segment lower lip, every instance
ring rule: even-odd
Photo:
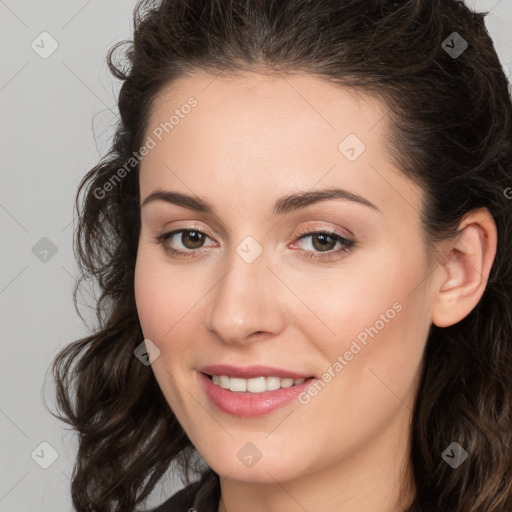
[[[259,393],[245,392],[233,392],[213,383],[205,374],[199,372],[201,382],[206,393],[211,402],[220,410],[225,413],[242,417],[251,417],[262,416],[280,408],[294,401],[298,396],[302,392],[317,379],[313,378],[306,379],[303,383],[286,388],[281,388],[277,390]]]

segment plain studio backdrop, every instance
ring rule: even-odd
[[[114,81],[106,66],[106,52],[118,40],[131,39],[133,0],[52,0],[44,2],[25,0],[0,0],[0,29],[1,47],[0,88],[2,164],[0,195],[0,215],[2,242],[0,280],[1,341],[0,426],[1,437],[0,512],[49,511],[71,511],[70,479],[76,448],[76,436],[46,411],[42,403],[42,385],[53,357],[66,344],[87,334],[87,328],[76,313],[72,301],[72,292],[77,273],[72,247],[74,198],[80,179],[106,152],[116,118],[116,98],[120,84]],[[512,0],[467,0],[467,4],[478,11],[491,11],[485,21],[510,81],[512,71]],[[169,471],[169,480],[163,481],[151,495],[148,506],[160,503],[183,485]],[[85,319],[93,325],[93,311],[81,308]],[[50,382],[46,395],[50,405],[52,386]],[[86,292],[80,302],[92,303]]]

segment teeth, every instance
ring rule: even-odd
[[[304,379],[299,379],[295,380],[290,378],[281,378],[273,376],[267,377],[259,377],[247,379],[224,376],[213,375],[212,378],[213,383],[225,389],[236,392],[244,392],[259,393],[276,390],[282,388],[286,388],[300,384],[306,380]]]

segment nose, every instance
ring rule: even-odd
[[[285,297],[282,283],[268,267],[268,262],[264,252],[255,260],[249,263],[234,250],[227,260],[226,269],[218,283],[208,295],[209,299],[206,315],[206,326],[209,331],[216,333],[219,338],[226,343],[234,345],[239,344],[243,345],[259,339],[276,336],[284,329],[286,318],[286,310],[282,301]]]

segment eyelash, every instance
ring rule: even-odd
[[[296,240],[301,240],[310,236],[319,234],[327,236],[340,243],[343,247],[337,250],[323,251],[303,251],[306,259],[330,261],[334,257],[340,254],[354,251],[356,245],[355,241],[346,238],[335,232],[324,230],[306,230],[299,233]],[[163,233],[155,237],[156,243],[162,245],[164,249],[171,257],[178,258],[182,257],[187,258],[191,257],[195,258],[194,253],[198,252],[202,253],[204,248],[192,249],[185,251],[172,248],[166,245],[167,240],[177,234],[185,232],[196,232],[209,238],[207,234],[195,228],[190,227]]]

